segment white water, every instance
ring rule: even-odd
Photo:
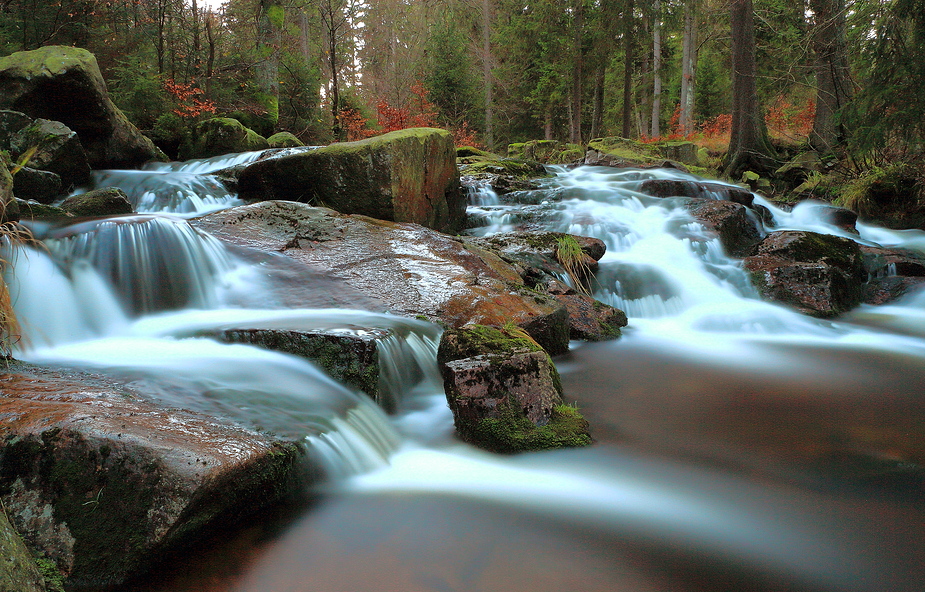
[[[924,416],[920,394],[898,386],[879,389],[851,360],[865,358],[873,368],[898,367],[912,385],[925,377],[925,348],[925,295],[880,308],[863,307],[842,320],[819,321],[759,300],[739,265],[675,200],[651,198],[636,191],[645,178],[686,178],[676,171],[616,171],[601,167],[560,171],[531,206],[505,205],[487,192],[477,200],[491,222],[479,234],[507,229],[536,214],[551,229],[596,236],[608,243],[595,296],[627,310],[631,324],[619,342],[578,346],[560,364],[568,398],[584,405],[607,445],[585,450],[498,458],[456,443],[434,363],[438,330],[427,323],[372,313],[342,310],[254,310],[250,305],[264,288],[252,269],[178,219],[163,217],[117,220],[50,232],[48,252],[17,253],[10,281],[30,346],[19,355],[34,362],[80,366],[132,377],[165,403],[212,413],[289,436],[303,437],[329,476],[329,505],[296,525],[240,578],[226,577],[227,588],[265,592],[279,590],[450,589],[523,590],[488,567],[494,562],[537,590],[557,589],[558,553],[534,569],[546,574],[535,581],[515,548],[530,550],[535,533],[520,518],[552,525],[551,539],[576,550],[571,567],[579,589],[730,590],[918,590],[922,508],[904,501],[894,507],[870,491],[846,496],[805,486],[806,457],[790,454],[785,423],[764,407],[778,402],[748,384],[766,384],[788,404],[837,417],[839,408],[857,409],[862,421],[823,427],[856,434],[891,428],[868,418],[897,402],[909,417]],[[304,360],[243,345],[224,345],[195,335],[203,331],[246,327],[353,332],[387,330],[391,335],[380,343],[386,391],[397,400],[398,414],[390,417]],[[152,210],[234,206],[235,197],[201,194],[200,175],[232,165],[227,160],[164,167],[137,185],[129,172],[107,172],[106,183],[125,181]],[[492,528],[479,517],[482,510],[509,525],[490,561],[476,561],[465,542]],[[775,226],[846,235],[802,207],[787,213],[758,198],[773,213]],[[889,231],[858,224],[862,242],[924,249],[925,233]],[[756,404],[747,435],[728,436],[727,405]],[[431,524],[456,511],[448,549],[432,539]],[[381,528],[366,521],[355,505],[382,509]],[[161,181],[183,199],[156,201]],[[626,437],[626,445],[605,435],[611,424]],[[389,511],[400,517],[406,504],[411,519],[391,525]],[[845,386],[853,381],[872,384],[857,393]],[[597,558],[603,552],[614,565],[602,571]],[[380,540],[380,547],[360,553],[366,540]],[[436,568],[416,563],[431,555]],[[864,444],[881,444],[876,432]]]

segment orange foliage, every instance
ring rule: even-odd
[[[342,110],[339,115],[343,128],[346,132],[348,141],[358,140],[389,132],[415,127],[444,127],[439,125],[437,109],[427,98],[429,91],[418,81],[410,88],[415,97],[407,107],[394,107],[384,100],[379,100],[376,106],[378,129],[369,129],[367,119],[358,110],[351,108]],[[463,146],[482,147],[476,136],[476,131],[469,127],[466,121],[458,129],[446,128],[453,133],[455,146]]]
[[[196,87],[191,82],[190,84],[178,83],[171,79],[167,79],[163,83],[166,92],[172,96],[179,106],[171,111],[182,118],[194,118],[206,113],[216,113],[216,106],[214,102],[208,99],[203,99],[198,96],[204,94],[201,88]]]
[[[815,101],[809,100],[801,107],[792,103],[786,98],[782,96],[778,96],[774,103],[769,107],[765,116],[765,121],[771,134],[776,136],[790,139],[807,138],[812,129],[815,112]]]

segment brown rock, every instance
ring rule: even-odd
[[[791,305],[806,314],[821,317],[832,317],[847,311],[861,302],[862,285],[866,278],[860,250],[857,244],[850,240],[833,236],[801,231],[778,231],[770,234],[757,248],[757,254],[746,258],[744,262],[745,267],[750,273],[754,284],[764,298]]]
[[[716,233],[727,253],[734,257],[743,257],[749,255],[761,240],[761,235],[755,222],[749,215],[745,206],[730,201],[694,198],[687,206],[692,215],[708,229]]]
[[[747,207],[752,207],[754,195],[748,190],[723,184],[685,180],[667,179],[650,179],[643,182],[640,186],[640,192],[656,197],[680,197],[707,198],[735,202]]]
[[[194,225],[225,241],[262,250],[279,251],[318,270],[344,280],[348,285],[381,302],[392,312],[413,316],[421,315],[452,327],[473,323],[498,326],[511,322],[523,328],[553,355],[568,351],[567,310],[553,298],[528,289],[516,269],[495,254],[418,225],[387,222],[360,216],[343,215],[328,209],[290,202],[262,202],[213,213],[193,221]]]
[[[158,557],[188,542],[206,526],[247,514],[289,492],[294,484],[291,480],[300,452],[295,444],[280,443],[267,436],[186,411],[162,409],[147,402],[123,384],[92,375],[15,364],[0,380],[0,406],[4,420],[0,426],[0,497],[9,516],[24,538],[48,557],[67,578],[68,589],[107,589],[150,567]]]

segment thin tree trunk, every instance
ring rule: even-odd
[[[679,123],[684,134],[692,133],[694,128],[693,119],[695,106],[697,50],[698,35],[697,12],[697,0],[688,0],[685,6],[685,20],[682,44],[682,64],[681,95],[680,99],[681,105]]]
[[[491,149],[494,143],[493,132],[493,104],[491,70],[491,45],[490,41],[491,31],[490,27],[491,21],[491,0],[483,0],[482,5],[482,33],[483,67],[484,94],[485,142],[487,148]]]
[[[661,0],[655,0],[654,6],[653,37],[653,87],[652,104],[651,127],[651,134],[652,138],[661,136],[660,124],[662,83],[660,74],[662,45],[661,34],[661,24],[660,20],[661,12]]]
[[[212,24],[213,14],[210,10],[206,16],[205,27],[208,45],[208,57],[206,67],[206,91],[207,95],[211,93],[216,44],[213,33]]]
[[[634,53],[634,41],[633,37],[634,29],[633,24],[634,0],[628,0],[623,18],[624,24],[623,30],[624,38],[624,75],[622,136],[629,139],[631,135],[632,97],[632,85]]]
[[[200,65],[201,65],[200,58],[201,45],[200,34],[200,15],[197,0],[191,0],[191,10],[193,18],[192,22],[193,26],[193,48],[192,63],[193,77],[198,78],[201,72]]]
[[[547,103],[546,107],[544,111],[544,140],[554,140],[553,131],[553,110],[552,105]]]
[[[583,94],[584,60],[583,43],[584,21],[584,0],[576,0],[573,37],[575,57],[572,72],[572,89],[570,105],[570,143],[580,144],[582,140],[581,125],[583,106]]]
[[[277,0],[260,0],[260,12],[258,16],[257,27],[259,51],[264,52],[263,59],[256,64],[256,77],[261,96],[259,100],[266,113],[264,119],[266,129],[258,131],[264,134],[272,133],[278,121],[279,105],[279,75],[280,35],[279,27],[273,20],[277,17],[273,13],[282,10]]]
[[[602,63],[597,68],[595,73],[593,97],[593,110],[590,134],[590,138],[596,138],[602,135],[601,130],[603,126],[604,98],[604,89],[606,70],[606,64]]]
[[[752,0],[731,0],[732,84],[732,123],[729,148],[723,168],[727,177],[736,178],[744,171],[751,170],[761,173],[769,170],[773,162],[774,151],[770,144],[757,93],[754,26]]]
[[[816,109],[810,139],[811,146],[818,151],[828,152],[844,141],[845,134],[844,129],[836,124],[835,116],[839,109],[850,99],[852,92],[846,55],[845,34],[845,9],[844,0],[811,0],[810,5],[815,17],[815,26],[813,31],[812,44],[814,52],[814,65],[817,88]]]

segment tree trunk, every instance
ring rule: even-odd
[[[490,151],[494,146],[493,130],[493,105],[491,69],[492,62],[491,55],[491,31],[490,27],[491,23],[491,0],[483,0],[482,5],[482,33],[484,100],[485,133],[484,137],[486,146]]]
[[[633,37],[634,31],[634,0],[628,0],[623,17],[624,53],[624,74],[623,105],[622,136],[629,139],[631,135],[632,97],[632,82],[634,54],[633,56],[634,41]]]
[[[597,67],[595,74],[593,97],[593,109],[590,133],[590,138],[596,138],[602,135],[601,130],[603,126],[604,102],[604,90],[606,70],[606,64],[602,63]]]
[[[697,50],[697,0],[689,0],[685,5],[685,16],[682,46],[682,69],[679,125],[683,134],[691,134],[694,130],[693,119],[695,106]]]
[[[201,73],[201,69],[200,54],[201,50],[200,29],[200,15],[197,0],[191,0],[191,5],[193,32],[193,53],[191,63],[194,78],[198,78]]]
[[[544,140],[554,140],[553,127],[553,108],[551,104],[547,103],[546,107],[544,111]]]
[[[261,53],[262,58],[255,66],[256,79],[260,94],[257,98],[261,107],[265,110],[264,123],[264,129],[258,131],[265,135],[272,133],[278,121],[279,105],[279,84],[280,28],[277,23],[282,17],[282,9],[277,0],[260,0],[257,27],[258,49]]]
[[[582,140],[581,125],[583,106],[583,97],[584,57],[583,44],[584,22],[584,0],[576,0],[575,6],[573,26],[574,59],[572,71],[572,80],[570,112],[569,141],[574,144],[580,144]]]
[[[723,172],[729,178],[736,178],[748,169],[760,173],[768,172],[774,163],[774,152],[769,140],[757,93],[754,26],[752,0],[732,0],[731,6],[732,82],[732,118],[729,150],[724,163]]]
[[[651,137],[655,138],[661,136],[660,124],[662,83],[660,74],[662,45],[661,38],[661,24],[660,20],[661,12],[661,0],[655,0],[654,7],[653,34],[653,97],[651,117]]]
[[[812,39],[814,54],[814,65],[817,88],[816,109],[810,139],[811,147],[822,152],[829,152],[843,142],[845,135],[843,127],[836,124],[835,118],[836,112],[851,98],[850,76],[847,63],[845,37],[845,0],[810,0],[810,6],[814,14],[815,22]]]
[[[208,45],[208,55],[206,67],[206,87],[205,91],[207,95],[211,95],[213,73],[216,49],[216,45],[212,27],[213,14],[211,10],[206,14],[205,27]]]

